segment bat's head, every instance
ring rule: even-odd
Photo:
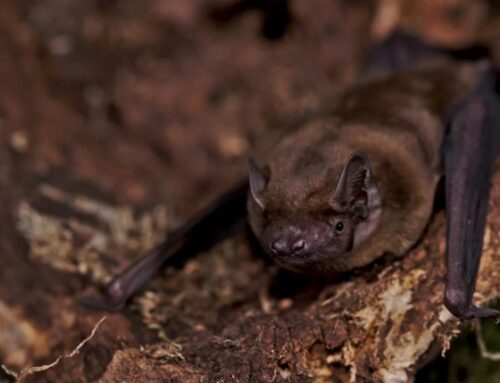
[[[368,157],[363,152],[354,152],[343,165],[337,180],[331,180],[327,185],[334,185],[318,199],[317,195],[299,202],[295,201],[284,201],[288,193],[280,193],[281,187],[270,185],[273,176],[258,168],[254,161],[250,159],[249,175],[250,181],[249,204],[249,218],[251,227],[263,248],[280,266],[293,270],[303,272],[325,273],[346,270],[346,258],[371,235],[378,225],[381,213],[379,192],[372,179],[371,169]]]

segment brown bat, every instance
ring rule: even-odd
[[[419,239],[431,216],[436,187],[443,174],[445,178],[447,223],[446,278],[445,306],[458,318],[498,317],[500,312],[487,308],[478,308],[471,303],[477,275],[488,203],[490,179],[500,141],[500,101],[495,91],[496,77],[486,62],[458,62],[446,59],[431,60],[425,65],[414,65],[415,57],[430,50],[407,38],[396,37],[384,44],[367,72],[379,67],[386,70],[370,80],[360,82],[342,94],[327,113],[309,120],[279,141],[267,158],[249,161],[249,180],[229,192],[169,236],[167,240],[115,278],[107,288],[108,301],[91,303],[95,306],[117,309],[152,276],[167,259],[196,240],[211,238],[215,226],[234,221],[245,214],[245,204],[250,227],[264,250],[282,267],[303,273],[332,274],[367,265],[385,253],[404,255]]]

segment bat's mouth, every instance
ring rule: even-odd
[[[333,257],[331,254],[326,254],[318,252],[307,253],[298,255],[282,256],[277,256],[274,254],[269,254],[278,266],[296,272],[309,274],[307,273],[326,274],[331,272],[329,265]]]

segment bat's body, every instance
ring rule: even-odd
[[[163,244],[117,277],[108,287],[109,301],[107,307],[121,307],[127,298],[142,285],[175,249],[217,221],[217,212],[230,206],[234,216],[240,213],[247,197],[248,220],[252,230],[264,249],[280,266],[300,272],[328,274],[345,271],[368,264],[385,253],[403,255],[420,237],[431,216],[436,186],[441,176],[445,173],[448,222],[447,251],[447,285],[445,303],[454,314],[463,318],[499,315],[495,310],[475,308],[471,303],[480,256],[487,206],[490,176],[498,146],[499,118],[498,102],[485,63],[462,64],[445,60],[424,68],[392,74],[356,85],[339,97],[327,115],[312,119],[283,138],[265,158],[250,162],[249,193],[242,185],[220,199],[206,211],[177,231]]]
[[[370,210],[368,219],[361,219],[354,232],[347,235],[347,248],[340,250],[338,255],[332,250],[319,259],[318,251],[304,252],[304,256],[287,257],[275,256],[276,261],[284,266],[302,271],[322,272],[343,271],[366,265],[386,252],[402,254],[417,241],[429,220],[432,209],[436,185],[442,173],[441,152],[446,127],[441,121],[447,104],[459,94],[472,88],[474,74],[462,67],[448,67],[389,77],[383,80],[355,86],[342,96],[329,117],[310,121],[294,133],[287,136],[275,147],[267,160],[261,162],[263,168],[269,168],[269,181],[261,197],[267,219],[277,226],[294,227],[306,226],[305,231],[317,220],[322,221],[325,210],[330,209],[340,213],[332,215],[341,220],[346,233],[353,224],[348,212],[341,212],[342,208],[330,205],[344,201],[331,201],[348,158],[355,152],[363,152],[369,159],[373,189],[365,205]],[[259,240],[266,236],[259,221],[262,209],[250,197],[248,205],[250,225]],[[338,198],[344,200],[356,197],[346,195]],[[334,242],[342,241],[340,232]]]

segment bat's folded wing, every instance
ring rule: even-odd
[[[100,300],[93,298],[85,298],[79,301],[87,307],[112,311],[120,310],[131,296],[141,289],[164,264],[174,258],[187,258],[204,248],[209,246],[226,233],[239,222],[245,219],[246,205],[246,196],[249,183],[245,180],[215,200],[206,208],[202,210],[183,225],[168,235],[166,240],[151,250],[116,276],[108,285],[105,290],[106,300]]]
[[[447,268],[445,302],[446,307],[459,318],[488,317],[500,317],[500,312],[489,308],[480,308],[473,305],[472,301],[482,249],[484,231],[489,199],[490,180],[499,145],[500,127],[500,99],[494,91],[494,76],[489,76],[475,91],[459,100],[450,108],[449,119],[449,133],[444,147],[447,221],[447,243],[446,260]]]

